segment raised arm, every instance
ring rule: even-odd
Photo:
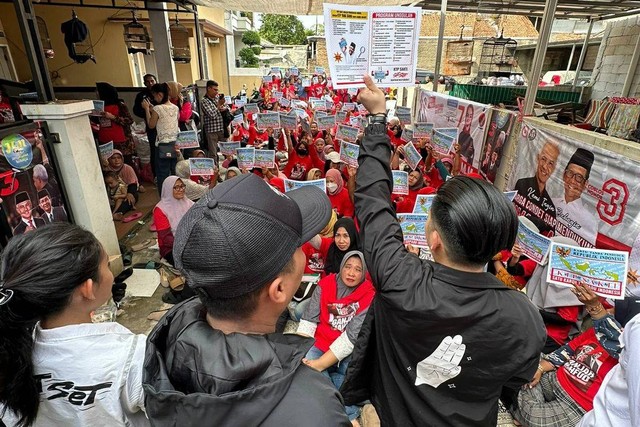
[[[383,292],[410,288],[416,285],[411,281],[418,277],[422,278],[422,274],[416,275],[416,271],[422,268],[421,261],[407,252],[403,243],[403,235],[391,204],[392,177],[389,162],[391,151],[390,139],[386,133],[386,129],[382,129],[378,132],[372,132],[372,125],[366,129],[360,150],[356,182],[355,203],[356,215],[360,225],[364,254],[371,275],[378,291]],[[369,76],[364,77],[367,87],[360,92],[359,99],[372,115],[386,113],[384,93],[377,88]]]

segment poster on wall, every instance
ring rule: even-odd
[[[481,151],[484,144],[487,116],[490,110],[488,105],[478,103],[457,98],[442,94],[429,91],[419,88],[416,93],[414,112],[414,122],[425,122],[432,123],[434,131],[440,128],[450,129],[454,127],[458,129],[458,141],[461,151],[461,173],[466,174],[479,171]]]
[[[494,183],[498,169],[502,161],[503,154],[507,149],[507,144],[510,138],[511,132],[516,121],[516,114],[506,110],[492,109],[487,131],[485,142],[483,145],[482,150],[479,173],[490,182]]]
[[[640,295],[637,273],[640,269],[640,182],[637,178],[640,164],[616,153],[598,148],[561,134],[540,128],[535,124],[525,120],[520,134],[516,158],[508,186],[517,192],[514,202],[518,214],[529,218],[544,236],[560,235],[572,239],[576,246],[629,252],[629,279],[626,290],[628,294]]]
[[[54,222],[69,222],[69,215],[58,174],[53,165],[54,161],[47,147],[43,130],[39,129],[36,124],[27,125],[27,129],[16,129],[20,132],[13,133],[10,129],[0,132],[0,206],[6,218],[5,233],[8,237],[26,233]]]

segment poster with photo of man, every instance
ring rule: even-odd
[[[495,182],[497,171],[502,161],[502,156],[506,149],[506,145],[510,138],[513,126],[516,121],[516,114],[507,110],[495,109],[491,109],[491,117],[487,126],[487,134],[480,158],[479,174],[492,183]]]
[[[479,171],[481,154],[485,139],[487,116],[490,110],[488,105],[473,102],[426,90],[419,88],[416,93],[414,109],[414,123],[433,123],[433,129],[444,128],[458,128],[457,142],[460,146],[461,160],[461,173],[466,174]]]
[[[621,155],[539,127],[533,122],[525,120],[519,139],[518,147],[508,187],[517,191],[514,202],[517,213],[531,219],[545,236],[559,235],[571,238],[581,247],[631,251],[640,233],[640,182],[637,178],[640,164]]]

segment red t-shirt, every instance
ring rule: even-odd
[[[567,341],[569,334],[571,330],[572,324],[556,325],[558,324],[546,324],[547,335],[560,345],[564,345]],[[569,306],[565,307],[557,307],[557,314],[568,322],[576,323],[582,306]]]
[[[160,255],[164,257],[167,254],[172,251],[173,241],[174,243],[174,237],[171,231],[171,226],[169,221],[166,215],[161,209],[156,207],[153,211],[153,216],[154,224],[156,228]]]
[[[111,141],[118,143],[126,142],[127,139],[123,127],[114,121],[104,117],[100,117],[99,122],[100,122],[100,126],[98,134],[98,139],[100,143],[107,143]],[[104,111],[112,114],[117,117],[119,116],[120,109],[119,105],[104,105]]]
[[[324,270],[325,266],[325,262],[329,248],[334,239],[331,238],[323,238],[319,249],[314,248],[309,241],[302,246],[303,253],[304,251],[306,258],[305,274],[321,274],[321,278],[327,276]]]
[[[334,195],[328,194],[329,199],[331,203],[332,207],[336,212],[339,217],[354,217],[354,206],[349,196],[348,190],[344,187],[340,192]]]
[[[600,344],[592,327],[567,344],[576,353],[573,357],[557,370],[557,378],[560,385],[585,411],[593,410],[593,399],[607,373],[617,364],[618,360],[611,356]]]
[[[289,179],[300,181],[305,181],[308,171],[314,167],[313,162],[311,155],[307,155],[303,157],[300,156],[294,151],[290,153],[288,162],[283,172]]]

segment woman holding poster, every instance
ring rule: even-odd
[[[473,164],[474,152],[475,152],[474,145],[474,141],[471,135],[471,126],[473,121],[474,115],[474,109],[472,104],[468,104],[463,117],[464,123],[461,131],[458,136],[458,142],[460,145],[461,151],[459,151],[469,165]]]

